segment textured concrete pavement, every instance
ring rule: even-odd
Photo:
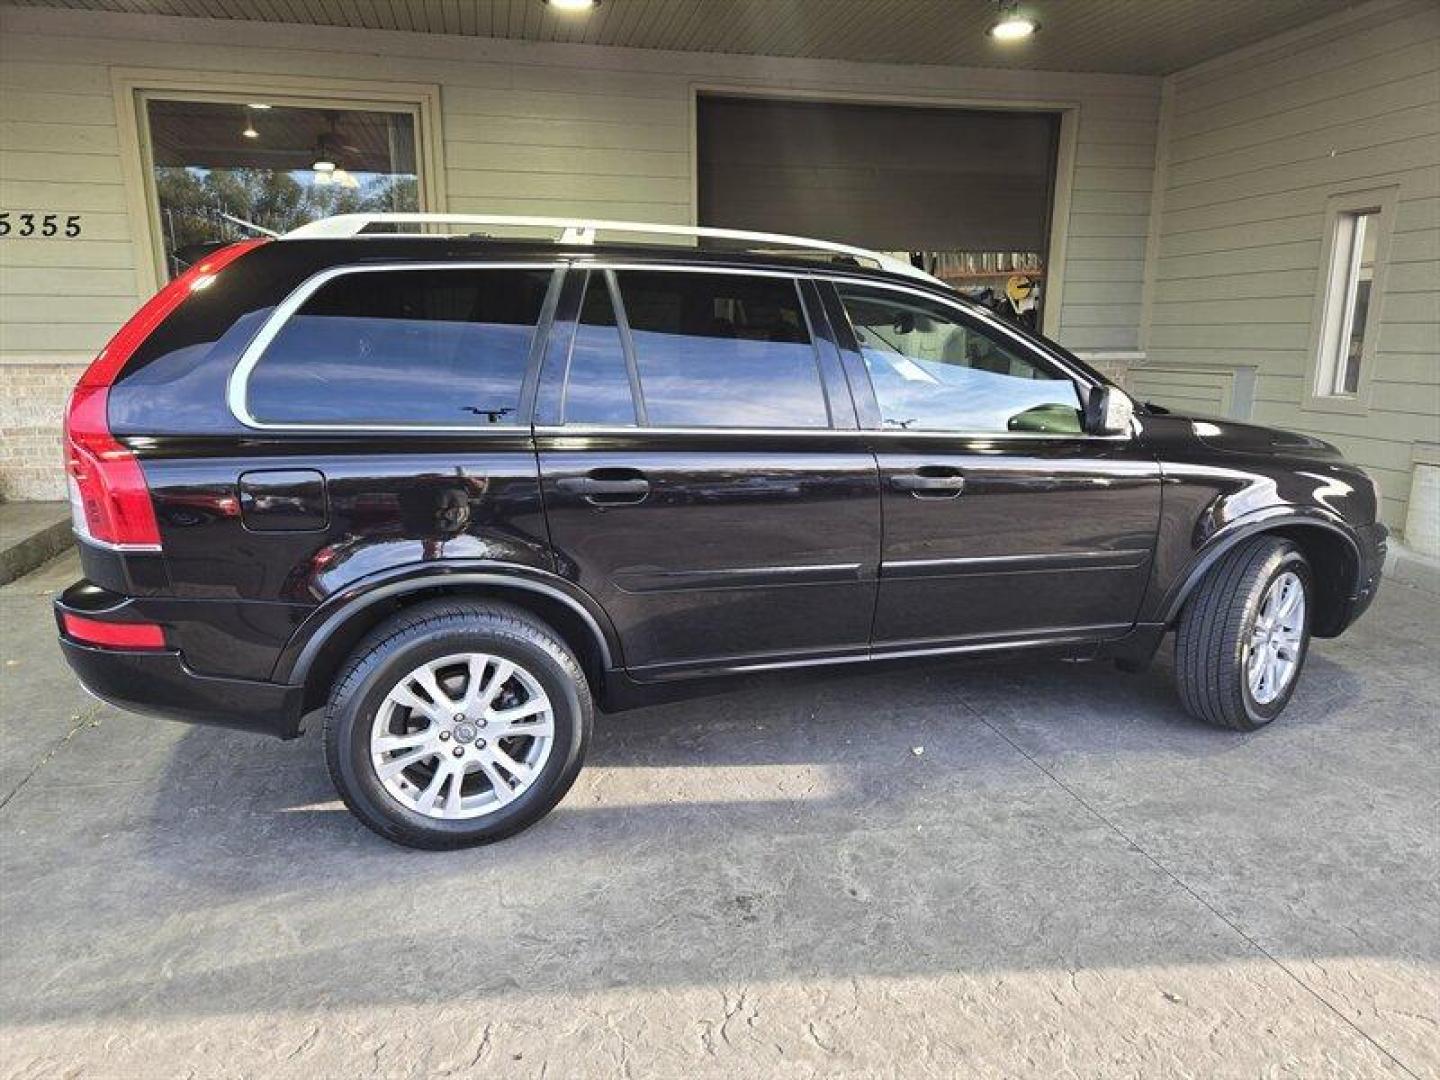
[[[588,767],[564,804],[542,824],[497,847],[442,855],[390,847],[351,820],[332,794],[314,733],[293,745],[131,716],[87,699],[58,657],[46,592],[77,577],[72,554],[0,591],[0,723],[0,1077],[343,1077],[1428,1076],[1440,1075],[1440,637],[1433,594],[1395,585],[1346,639],[1317,643],[1297,699],[1280,723],[1251,737],[1212,731],[1185,719],[1170,690],[1168,659],[1146,675],[1122,676],[1106,665],[911,666],[768,680],[713,698],[601,720]]]

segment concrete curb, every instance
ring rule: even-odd
[[[1440,598],[1440,560],[1417,553],[1399,543],[1392,537],[1388,543],[1388,552],[1384,569],[1385,576],[1389,581],[1404,584]]]
[[[47,561],[73,545],[74,539],[68,508],[63,504],[10,504],[0,507],[0,514],[8,518],[20,511],[25,517],[19,522],[6,521],[7,526],[0,534],[0,585],[8,583],[41,566]]]

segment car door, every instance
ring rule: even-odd
[[[596,265],[570,272],[541,375],[535,410],[543,497],[558,569],[598,599],[618,630],[627,667],[642,678],[712,667],[776,663],[828,655],[863,655],[868,646],[880,549],[877,468],[863,445],[836,346],[801,297],[814,286],[790,274],[670,265]]]
[[[874,637],[876,651],[953,646],[1017,639],[1090,638],[1120,635],[1133,623],[1148,576],[1158,522],[1160,495],[1158,465],[1133,437],[1092,436],[1084,431],[1082,397],[1094,385],[1083,372],[1070,370],[1019,334],[923,291],[837,279],[824,287],[864,426],[872,430],[880,473],[884,539]]]

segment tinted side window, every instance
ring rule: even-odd
[[[944,305],[881,290],[838,284],[837,288],[853,328],[878,401],[884,426],[893,429],[968,432],[1041,432],[1078,434],[1083,431],[1080,398],[1072,379],[996,337],[983,327],[964,321]]]
[[[319,288],[281,328],[250,375],[246,400],[252,416],[265,423],[303,423],[479,425],[515,423],[532,339],[551,277],[550,270],[373,270],[342,274]]]
[[[593,424],[635,426],[637,419],[629,373],[609,287],[603,272],[590,272],[571,351],[564,397],[563,422],[570,424]]]
[[[795,283],[789,278],[659,271],[621,271],[617,273],[622,301],[633,339],[637,371],[650,425],[797,428],[828,427],[830,418],[816,360]]]

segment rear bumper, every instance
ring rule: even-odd
[[[73,587],[53,603],[62,653],[86,689],[99,698],[123,709],[192,723],[221,726],[293,739],[300,733],[304,692],[303,687],[256,680],[199,674],[189,667],[178,649],[144,650],[105,647],[74,640],[65,634],[62,618],[65,613],[80,614],[91,620],[126,622],[126,603],[104,606],[108,598],[86,581]]]
[[[106,649],[85,645],[62,638],[60,644],[67,661],[86,689],[103,700],[126,710],[193,723],[221,726],[287,738],[300,735],[302,687],[254,681],[202,676],[190,670],[176,652],[143,652]]]

